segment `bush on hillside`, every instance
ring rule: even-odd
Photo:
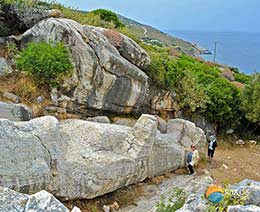
[[[197,110],[204,113],[208,120],[212,121],[221,128],[236,127],[239,123],[241,113],[240,108],[241,101],[240,96],[240,91],[232,84],[221,76],[221,70],[213,66],[206,65],[203,61],[199,61],[191,57],[184,55],[177,58],[170,57],[168,53],[164,48],[160,49],[156,48],[149,48],[148,51],[150,53],[152,60],[151,65],[147,73],[153,80],[161,85],[165,89],[174,90],[177,94],[177,98],[182,110],[191,112],[195,112]]]
[[[182,78],[182,79],[179,83],[180,88],[177,88],[178,93],[178,97],[180,108],[185,112],[190,112],[190,113],[194,112],[199,109],[201,112],[205,111],[210,100],[209,96],[205,93],[204,88],[202,85],[197,83],[194,78],[189,75],[185,76],[187,77]]]
[[[121,22],[116,14],[116,13],[113,12],[109,10],[101,9],[96,9],[98,10],[94,10],[89,13],[92,13],[99,16],[101,19],[107,22],[110,22],[114,24],[115,26],[115,28],[120,28],[124,27],[124,24]]]
[[[80,11],[76,9],[71,7],[67,7],[59,3],[54,2],[48,3],[40,3],[45,5],[43,6],[47,6],[51,9],[57,9],[61,11],[63,15],[64,18],[66,18],[74,20],[84,25],[91,25],[99,27],[108,28],[110,29],[115,28],[120,28],[124,27],[123,23],[119,20],[118,16],[113,12],[109,10],[101,9],[96,10],[89,12]]]
[[[229,69],[233,72],[235,77],[235,81],[245,84],[248,84],[251,78],[251,76],[240,72],[238,68],[234,67],[230,67]]]
[[[65,47],[63,43],[50,44],[43,42],[37,43],[31,42],[33,43],[29,43],[28,47],[22,51],[19,55],[16,60],[16,64],[18,69],[32,74],[38,82],[49,83],[53,86],[59,84],[64,77],[71,73],[73,66],[70,60],[69,53]]]
[[[252,78],[248,85],[247,85],[243,91],[242,98],[242,109],[245,113],[246,118],[251,122],[256,123],[260,122],[260,74],[255,74]]]

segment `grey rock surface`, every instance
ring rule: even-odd
[[[21,38],[21,47],[24,48],[29,42],[33,41],[37,42],[42,41],[63,41],[68,49],[75,67],[72,77],[64,82],[60,89],[55,91],[53,90],[51,95],[55,97],[55,104],[59,104],[59,101],[67,100],[66,107],[71,111],[75,111],[78,113],[84,113],[92,111],[110,111],[118,113],[128,113],[134,111],[140,111],[141,107],[144,103],[148,89],[148,76],[138,67],[122,55],[114,45],[109,41],[107,37],[102,34],[99,28],[84,26],[72,20],[59,18],[60,19],[50,18],[40,22],[23,34]],[[142,64],[145,57],[148,62],[150,60],[148,55],[144,55],[144,50],[140,53],[141,49],[136,43],[137,50],[132,52],[135,58],[135,63]],[[129,45],[133,45],[133,41],[126,37],[124,39],[129,41]],[[142,57],[138,58],[141,53]]]
[[[199,211],[204,212],[206,207],[205,204],[206,200],[202,198],[194,200],[194,196],[203,195],[208,185],[212,184],[213,181],[211,177],[207,176],[191,176],[187,175],[181,176],[175,175],[168,179],[165,179],[161,184],[157,185],[144,185],[144,196],[140,198],[140,200],[133,205],[123,208],[119,209],[119,212],[156,212],[156,204],[161,200],[162,195],[166,200],[165,204],[168,204],[168,200],[173,194],[174,188],[183,189],[189,200],[185,201],[192,203],[189,205],[185,204],[183,208],[177,211],[180,212],[190,212]],[[173,203],[175,200],[173,198]]]
[[[95,116],[97,117],[93,117],[87,118],[87,121],[89,121],[101,123],[105,123],[110,124],[111,123],[108,117],[106,116]]]
[[[120,54],[129,61],[140,68],[144,70],[149,67],[150,62],[150,58],[146,51],[145,51],[134,41],[128,37],[114,30],[101,28],[96,28],[99,30],[106,36],[112,45],[116,47]]]
[[[19,193],[9,189],[0,187],[0,211],[3,212],[68,212],[70,211],[52,195],[44,190],[30,196],[28,195]]]
[[[245,206],[241,205],[235,206],[229,206],[228,208],[228,212],[252,212],[259,211],[260,207],[259,208],[260,198],[260,192],[259,194],[260,189],[259,188],[260,182],[246,179],[239,183],[231,186],[230,188],[233,190],[234,194],[238,193],[238,194],[243,192],[241,191],[247,191],[249,195],[249,199],[246,203],[245,201]],[[209,202],[204,198],[206,190],[206,186],[202,187],[203,188],[199,188],[195,193],[189,195],[184,206],[180,209],[175,212],[202,212],[206,211],[207,207],[209,206]]]
[[[196,124],[196,126],[202,129],[203,129],[206,134],[207,137],[210,137],[210,135],[215,134],[217,133],[214,124],[206,120],[206,119],[202,114],[198,113],[195,113],[193,114],[189,117],[185,117],[183,118],[187,119]]]
[[[175,202],[176,198],[173,197],[171,203],[168,199],[172,197],[174,188],[183,189],[185,193],[186,199],[185,203],[182,208],[179,209],[175,212],[205,212],[211,204],[209,202],[205,197],[206,190],[209,185],[213,184],[213,180],[210,176],[206,175],[195,176],[183,175],[173,175],[169,178],[164,180],[158,185],[154,185],[144,184],[144,192],[142,196],[134,204],[120,209],[119,212],[156,212],[157,207],[156,206],[158,202],[161,202],[161,197],[163,196],[167,205]],[[260,207],[254,204],[254,202],[251,202],[246,205],[228,206],[228,212],[260,212]],[[236,191],[238,184],[241,189],[245,189],[241,187],[246,184],[251,182],[251,189],[260,182],[244,180],[240,183],[231,187]]]
[[[21,104],[16,104],[10,103],[0,102],[0,119],[8,119],[12,121],[27,121],[31,119],[32,117],[32,110],[27,107]]]
[[[251,205],[255,205],[260,207],[260,182],[252,180],[246,179],[239,183],[232,186],[231,185],[231,189],[235,191],[236,193],[240,193],[244,190],[248,192],[249,194],[249,199],[246,203],[246,204]]]
[[[133,127],[136,123],[137,120],[136,119],[124,118],[118,117],[114,117],[116,118],[112,118],[113,124],[126,126],[131,127]]]
[[[45,97],[43,96],[38,96],[36,99],[37,103],[40,104],[44,102],[45,101]]]
[[[0,57],[0,76],[5,74],[10,73],[13,71],[12,69],[7,62],[8,61],[4,58]]]
[[[31,1],[29,6],[26,2],[20,1],[15,1],[9,2],[5,1],[1,1],[0,8],[1,13],[0,14],[0,37],[3,36],[9,36],[19,34],[24,32],[42,20],[47,18],[50,17],[61,17],[62,15],[61,11],[55,9],[49,10],[49,8],[44,6],[37,5],[37,1]]]
[[[12,93],[8,92],[4,92],[2,95],[3,97],[9,101],[13,102],[14,103],[20,103],[21,101],[21,99],[16,95]]]
[[[154,176],[164,172],[185,166],[186,151],[190,148],[188,142],[182,142],[182,138],[177,137],[173,138],[173,134],[161,134],[157,127],[157,120],[155,116],[147,115],[142,115],[133,127],[129,127],[111,124],[106,124],[73,119],[60,122],[55,117],[43,117],[31,120],[27,122],[12,122],[8,120],[0,120],[0,147],[3,151],[0,152],[0,162],[1,178],[0,185],[4,186],[20,191],[28,193],[34,193],[43,189],[48,191],[63,200],[87,198],[88,199],[108,193],[122,187],[142,181],[149,176]],[[206,144],[205,135],[201,134],[201,130],[183,120],[183,128],[185,124],[195,128],[188,130],[195,133],[199,138],[188,133],[186,129],[184,130],[179,126],[183,133],[182,137],[190,142],[196,143],[200,142],[201,148],[205,148]],[[172,124],[171,125],[171,131],[176,133]],[[177,120],[178,123],[182,121]]]
[[[158,125],[158,129],[159,129],[161,133],[166,133],[167,131],[167,122],[165,120],[158,116],[155,117],[157,117]]]
[[[7,36],[12,35],[26,31],[28,29],[38,22],[45,18],[49,17],[49,12],[47,8],[39,6],[31,7],[21,3],[13,1],[14,2],[10,3],[5,2],[0,4],[1,13],[0,16],[0,36]]]
[[[228,212],[260,212],[260,207],[253,205],[243,206],[240,205],[236,206],[229,206],[228,208]]]

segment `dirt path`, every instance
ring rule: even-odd
[[[217,180],[220,183],[232,183],[230,184],[236,183],[242,180],[247,178],[255,180],[260,181],[260,146],[235,146],[233,147],[220,147],[216,149],[216,153],[214,157],[214,161],[211,164],[207,162],[205,166],[209,171],[213,178]]]

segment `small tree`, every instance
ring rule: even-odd
[[[116,13],[113,12],[109,10],[103,9],[96,9],[98,10],[94,10],[89,13],[92,13],[96,15],[100,16],[101,19],[107,22],[110,22],[114,24],[115,26],[115,28],[119,28],[124,27],[124,24],[121,22],[116,14]]]
[[[210,100],[209,98],[204,91],[204,90],[203,86],[197,83],[196,82],[194,78],[189,75],[185,76],[180,82],[180,87],[178,90],[179,103],[181,108],[185,110],[185,109],[191,112],[195,112],[198,108],[202,111],[206,109],[207,108],[207,104]]]

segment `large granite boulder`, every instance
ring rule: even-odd
[[[2,150],[0,153],[1,186],[5,186],[20,191],[28,193],[33,193],[44,189],[64,200],[72,199],[93,198],[115,190],[128,185],[142,181],[149,176],[154,176],[161,173],[181,167],[185,166],[185,162],[186,152],[189,148],[190,142],[196,143],[200,142],[201,148],[206,146],[206,140],[200,129],[189,123],[186,124],[194,129],[187,130],[182,129],[182,137],[174,137],[172,133],[161,134],[158,128],[157,117],[149,115],[142,115],[133,127],[99,123],[80,120],[68,120],[60,122],[55,117],[42,117],[26,122],[13,122],[6,120],[0,120],[0,147]],[[194,136],[189,132],[196,132],[194,133],[201,138]],[[173,125],[171,124],[171,129],[173,133]],[[184,143],[182,139],[189,140]],[[186,121],[183,121],[184,128]]]
[[[66,101],[65,105],[67,110],[90,114],[91,110],[96,111],[110,111],[118,113],[128,113],[134,111],[139,111],[145,100],[148,89],[148,77],[137,65],[144,68],[150,61],[149,56],[133,41],[122,35],[124,38],[126,46],[132,46],[128,48],[137,48],[132,53],[135,59],[134,63],[122,55],[115,46],[111,43],[107,37],[103,35],[99,28],[84,26],[72,20],[66,19],[61,19],[50,18],[40,22],[23,34],[21,38],[21,48],[25,48],[28,43],[33,41],[37,42],[42,41],[63,41],[71,54],[72,62],[74,63],[75,69],[71,78],[65,81],[61,87],[52,91],[52,95],[55,99],[54,104],[64,101]],[[126,43],[127,38],[130,44]],[[139,58],[139,54],[143,55]],[[145,60],[149,62],[142,62]]]
[[[32,117],[32,110],[27,107],[24,105],[20,104],[16,104],[10,103],[0,102],[0,119],[8,119],[12,121],[27,121],[31,119]]]
[[[22,194],[9,189],[0,187],[0,211],[3,212],[69,212],[69,210],[51,194],[43,190],[35,194],[30,196],[26,194]]]

